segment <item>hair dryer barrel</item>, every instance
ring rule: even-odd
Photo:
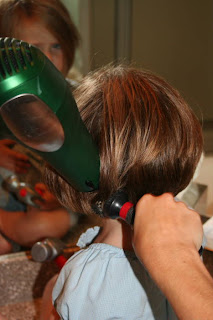
[[[15,39],[5,38],[0,38],[0,45],[0,134],[1,138],[9,138],[14,139],[36,152],[40,155],[51,165],[72,185],[77,189],[84,192],[91,191],[98,188],[99,178],[99,156],[97,148],[82,120],[74,99],[71,92],[69,85],[62,75],[42,52],[38,49],[24,42]]]

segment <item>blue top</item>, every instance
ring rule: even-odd
[[[117,319],[134,320],[138,319],[151,320],[175,320],[177,319],[172,310],[165,297],[153,282],[148,273],[139,261],[133,251],[128,251],[103,243],[95,243],[78,252],[71,257],[61,271],[53,291],[53,298],[54,304],[62,320],[108,320]],[[78,242],[79,247],[84,247],[91,243],[94,238],[98,234],[100,227],[87,229],[86,233],[82,234]]]

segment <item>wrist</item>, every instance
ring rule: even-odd
[[[171,271],[169,270],[172,266],[173,271],[179,264],[179,268],[184,261],[188,263],[192,260],[201,260],[198,252],[196,248],[191,243],[191,245],[179,242],[180,243],[170,244],[167,240],[159,242],[158,244],[151,242],[149,246],[147,246],[144,250],[142,262],[148,270],[151,269],[153,273],[158,273],[159,271],[164,272]]]
[[[159,259],[157,267],[152,266],[150,274],[165,296],[167,296],[171,304],[179,319],[192,319],[192,313],[193,315],[193,319],[212,319],[212,312],[207,311],[209,300],[212,306],[213,279],[205,267],[196,249],[190,248],[187,250],[183,250],[182,248],[178,248],[176,252],[172,252],[165,260]],[[205,309],[205,304],[207,304],[207,308]],[[192,310],[192,306],[194,306],[193,312]],[[202,310],[205,310],[204,315]]]
[[[164,247],[156,249],[151,254],[147,254],[147,256],[143,258],[143,263],[150,273],[154,278],[158,278],[159,273],[166,275],[164,276],[172,275],[172,273],[181,273],[183,268],[188,264],[193,264],[193,262],[202,262],[198,253],[195,248],[190,248],[183,245],[178,245],[175,247]]]

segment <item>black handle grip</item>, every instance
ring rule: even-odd
[[[103,210],[103,215],[110,218],[115,219],[116,219],[120,218],[124,220],[129,224],[133,226],[135,213],[134,204],[128,201],[128,196],[123,190],[119,190],[115,193],[105,202]]]
[[[113,219],[117,219],[119,218],[125,220],[129,225],[133,225],[134,224],[135,212],[135,205],[128,201],[128,197],[126,193],[122,190],[119,190],[110,197],[105,203],[103,211],[104,215]],[[198,252],[201,257],[203,252],[203,247],[201,246]]]

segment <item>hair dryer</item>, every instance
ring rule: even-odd
[[[42,52],[37,48],[25,42],[16,39],[6,38],[0,38],[0,137],[13,139],[23,144],[37,153],[44,159],[77,190],[84,192],[90,191],[98,189],[100,164],[98,150],[82,120],[74,99],[72,95],[70,86],[63,76]]]
[[[78,190],[84,192],[98,189],[100,164],[98,151],[80,116],[78,109],[71,93],[69,85],[62,75],[42,52],[35,47],[25,42],[16,39],[6,38],[0,38],[0,137],[14,139],[33,150],[49,163],[72,185]],[[119,218],[126,220],[129,224],[133,224],[134,218],[134,214],[133,205],[129,206],[123,206],[128,200],[127,195],[120,190],[107,201],[104,207],[103,214],[114,219]]]

